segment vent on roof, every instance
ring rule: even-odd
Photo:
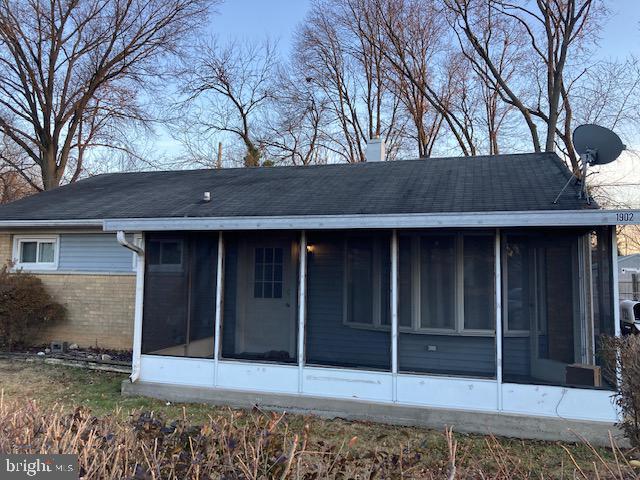
[[[205,202],[209,202],[211,199],[211,193],[209,191],[205,191],[203,195],[203,201]]]

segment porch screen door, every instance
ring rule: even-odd
[[[532,276],[530,284],[535,288],[531,295],[535,301],[530,329],[531,373],[532,377],[544,381],[562,384],[566,383],[566,366],[575,362],[581,350],[580,320],[580,303],[578,287],[577,239],[569,237],[558,237],[550,241],[538,240],[534,241],[530,270]]]

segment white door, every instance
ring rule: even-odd
[[[238,296],[241,328],[236,333],[237,352],[267,360],[294,360],[296,341],[296,279],[294,257],[294,243],[289,239],[246,240],[240,250],[240,275],[238,287],[241,291]]]

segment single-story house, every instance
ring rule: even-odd
[[[619,276],[619,292],[621,300],[631,300],[640,301],[640,254],[637,253],[620,257],[618,262]]]
[[[483,430],[544,438],[562,437],[558,426],[568,423],[611,426],[618,417],[608,381],[600,370],[599,337],[620,334],[615,225],[639,222],[640,211],[605,211],[580,196],[580,187],[568,182],[571,173],[554,153],[539,153],[311,166],[102,174],[0,207],[0,225],[17,266],[54,278],[47,285],[61,284],[60,291],[89,314],[72,328],[113,330],[114,311],[133,310],[133,374],[124,391],[168,398],[262,405],[408,423],[454,423],[458,430]]]

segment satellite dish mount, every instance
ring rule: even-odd
[[[553,202],[555,205],[564,191],[574,179],[578,180],[581,186],[578,198],[585,198],[590,205],[591,199],[587,193],[586,186],[586,179],[589,167],[593,165],[603,165],[615,161],[626,147],[622,142],[617,134],[607,128],[593,124],[585,124],[577,127],[573,133],[573,144],[576,151],[579,154],[581,163],[581,179],[577,179],[574,173]]]

